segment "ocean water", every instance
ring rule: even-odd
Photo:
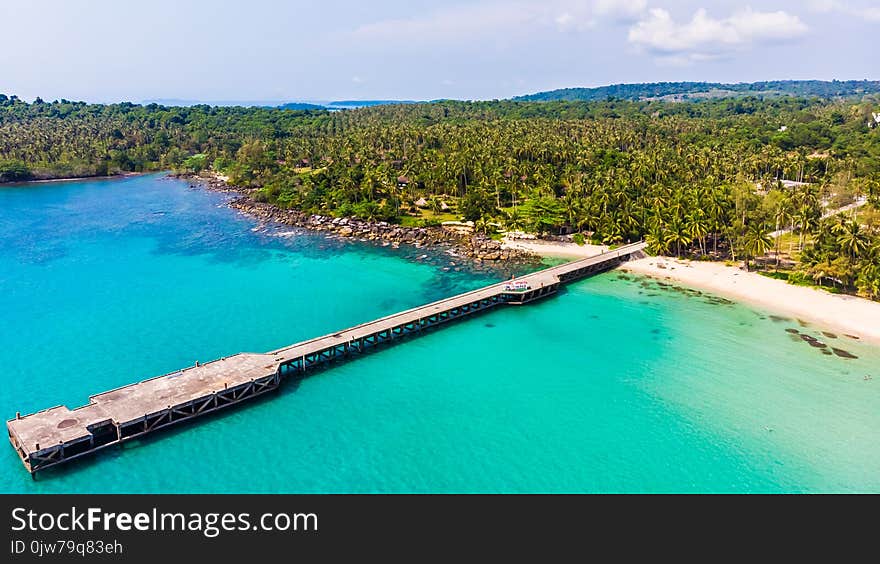
[[[0,448],[0,492],[880,492],[880,350],[861,341],[696,292],[613,271],[567,287],[560,295],[531,306],[502,308],[285,385],[279,394],[44,472],[32,481],[11,447]],[[505,274],[469,271],[452,256],[338,241],[276,226],[264,226],[223,206],[226,197],[157,175],[123,179],[0,187],[0,414],[7,418],[60,404],[82,406],[90,395],[185,366],[241,351],[263,351],[329,332],[497,280]],[[810,335],[859,358],[827,355],[785,329]]]

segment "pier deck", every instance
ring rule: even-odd
[[[645,243],[636,243],[599,255],[551,267],[516,279],[529,287],[523,290],[507,290],[508,282],[501,282],[320,337],[261,354],[241,353],[132,384],[90,397],[87,405],[71,410],[64,406],[57,406],[25,416],[18,415],[7,423],[9,438],[27,470],[32,473],[148,433],[154,430],[235,404],[278,388],[285,377],[302,374],[317,365],[363,353],[371,349],[440,324],[503,304],[521,305],[556,293],[560,285],[609,269],[644,249]]]

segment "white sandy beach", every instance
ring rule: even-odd
[[[505,237],[502,244],[502,248],[525,250],[541,256],[547,257],[576,259],[585,258],[596,255],[608,250],[608,246],[584,244],[586,245],[578,245],[574,243],[565,243],[561,242],[545,241],[537,239],[512,239]]]
[[[721,263],[689,261],[659,257],[647,257],[625,263],[621,268],[625,270],[668,280],[762,307],[766,310],[813,322],[822,327],[856,336],[864,340],[880,343],[880,303],[853,296],[834,294],[815,288],[794,285]]]
[[[856,336],[863,340],[880,344],[880,303],[853,296],[833,294],[819,289],[794,285],[721,263],[691,261],[665,257],[647,257],[626,262],[619,268],[632,272],[675,282],[679,284],[707,291],[742,302],[756,305],[768,311],[813,322],[822,328]],[[603,247],[539,241],[524,241],[516,240],[509,243],[543,256],[576,259],[595,255],[602,251]]]

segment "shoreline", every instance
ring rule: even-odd
[[[229,207],[262,222],[273,222],[323,233],[332,238],[374,243],[397,248],[402,244],[417,249],[440,250],[484,268],[537,264],[543,258],[576,260],[607,252],[608,246],[505,236],[500,242],[481,235],[437,227],[404,227],[400,225],[349,218],[338,218],[280,208],[272,204],[257,201],[252,197],[256,190],[230,186],[222,176],[168,173],[167,177],[183,180],[212,191],[239,195],[226,203]],[[850,295],[829,293],[817,288],[795,285],[717,262],[707,262],[659,256],[631,260],[619,266],[621,270],[665,280],[706,291],[772,312],[805,320],[880,346],[880,303]],[[106,176],[49,179],[0,184],[6,186],[72,181],[115,179],[144,175],[151,172],[133,172]]]
[[[833,294],[817,288],[794,285],[753,272],[749,272],[719,262],[697,261],[660,256],[647,256],[622,263],[618,269],[710,292],[746,305],[756,306],[767,311],[808,321],[822,328],[829,329],[871,344],[880,345],[880,303],[847,294]],[[526,239],[505,241],[505,244],[515,245],[547,257],[577,259],[601,253],[607,247]]]
[[[0,187],[9,186],[63,182],[99,180],[108,180],[139,176],[158,173],[163,171],[149,171],[147,172],[128,172],[112,175],[90,176],[67,177],[44,179],[27,180],[7,182],[0,182]]]
[[[717,262],[703,262],[657,256],[631,260],[619,266],[620,270],[665,280],[733,299],[742,304],[756,306],[767,311],[804,320],[824,329],[834,330],[861,341],[880,345],[880,303],[855,296],[842,294],[832,294],[816,288],[795,285]]]
[[[339,239],[375,243],[394,248],[406,245],[416,248],[447,250],[456,257],[482,267],[494,267],[538,265],[541,258],[538,254],[517,249],[506,249],[500,242],[483,235],[435,226],[427,227],[407,227],[382,221],[378,222],[348,217],[342,218],[308,213],[293,209],[280,208],[274,204],[256,201],[252,195],[258,190],[235,187],[228,184],[225,178],[216,174],[208,176],[202,175],[170,173],[168,177],[186,181],[212,191],[239,195],[226,203],[229,207],[262,222],[273,222],[323,233]]]

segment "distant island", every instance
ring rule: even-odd
[[[340,101],[333,101],[323,105],[328,108],[353,109],[364,107],[370,107],[384,105],[407,104],[415,104],[420,102],[409,100],[344,100]]]
[[[520,102],[588,101],[605,101],[611,99],[638,101],[658,101],[675,102],[752,97],[762,99],[782,96],[824,99],[828,100],[860,98],[864,96],[880,94],[880,81],[862,80],[831,81],[811,80],[784,80],[747,83],[682,82],[670,82],[619,84],[588,88],[566,88],[513,97],[509,100]],[[319,101],[313,100],[301,101],[248,101],[220,100],[216,101],[169,98],[148,100],[143,104],[155,104],[171,107],[188,107],[201,105],[231,107],[260,107],[293,110],[338,110],[391,105],[405,105],[443,102],[448,100],[435,100],[425,101],[381,99]]]
[[[324,110],[328,109],[326,106],[317,104],[301,102],[290,102],[276,106],[280,109],[287,110]]]
[[[405,104],[415,104],[420,102],[401,100],[344,100],[342,101],[334,101],[323,103],[292,102],[279,105],[278,107],[282,109],[303,110],[315,110],[319,109],[330,110],[345,110],[386,105]]]
[[[152,99],[144,101],[144,106],[153,104],[168,107],[191,107],[196,106],[241,107],[251,108],[255,107],[270,108],[278,108],[288,110],[331,110],[353,109],[383,105],[404,104],[414,104],[419,102],[407,100],[362,100],[320,101],[275,101],[267,100],[259,101],[231,100],[202,100],[170,98],[166,99]]]
[[[627,100],[656,100],[679,101],[712,98],[723,98],[753,96],[760,97],[788,96],[807,97],[817,97],[826,99],[859,97],[867,95],[880,93],[880,81],[858,80],[838,81],[798,80],[746,83],[674,82],[667,82],[636,84],[620,84],[591,88],[567,88],[514,97],[515,101],[597,101],[611,98]]]
[[[144,100],[141,104],[146,105],[154,104],[169,107],[187,107],[205,105],[210,106],[233,107],[277,107],[287,102],[280,100],[208,100],[175,98],[159,98]]]

